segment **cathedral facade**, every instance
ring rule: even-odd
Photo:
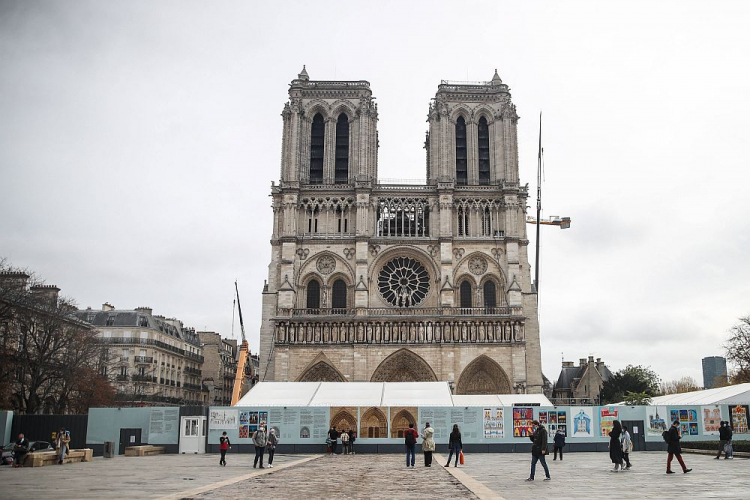
[[[272,186],[273,212],[272,259],[263,293],[263,313],[260,336],[260,379],[268,381],[449,381],[456,394],[541,393],[542,379],[536,293],[531,286],[525,221],[528,188],[519,183],[516,125],[518,118],[508,88],[496,73],[489,82],[442,82],[428,111],[426,178],[423,184],[378,180],[378,112],[368,81],[314,81],[304,69],[290,84],[289,100],[284,107],[280,183]]]

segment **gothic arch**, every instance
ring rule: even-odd
[[[371,378],[371,382],[411,382],[436,381],[438,380],[434,372],[427,362],[420,356],[409,350],[404,348],[395,352],[383,360],[375,370]]]
[[[454,125],[460,116],[463,116],[468,128],[469,125],[472,121],[471,117],[471,113],[468,109],[463,106],[457,106],[451,111],[450,118],[450,122]]]
[[[302,372],[296,381],[301,382],[345,382],[347,381],[343,374],[337,369],[333,365],[327,357],[321,352]]]
[[[326,278],[320,274],[315,267],[319,258],[325,255],[330,255],[336,262],[336,267],[331,276],[336,275],[341,275],[345,276],[345,280],[349,286],[354,283],[354,271],[351,265],[345,259],[333,252],[326,250],[316,253],[308,257],[304,263],[300,268],[298,272],[298,276],[303,278],[297,280],[303,284],[313,275],[317,277],[321,282],[321,284],[331,284],[330,278]]]
[[[417,420],[412,413],[406,409],[402,409],[392,418],[390,430],[391,438],[403,438],[403,432],[408,428],[410,423],[416,426],[417,424]]]
[[[361,426],[358,438],[387,438],[387,421],[384,413],[378,407],[374,407],[367,409],[360,419],[360,426]]]
[[[431,255],[424,250],[415,246],[409,245],[400,245],[380,253],[373,262],[368,270],[370,282],[377,282],[377,277],[380,270],[385,263],[396,257],[410,257],[414,258],[420,262],[430,274],[431,282],[435,287],[431,287],[430,293],[428,297],[432,296],[433,288],[439,287],[440,281],[440,270]]]
[[[487,121],[487,125],[491,127],[494,122],[494,114],[493,110],[489,107],[485,105],[481,105],[474,110],[473,123],[478,125],[480,117],[484,117]]]
[[[460,376],[456,388],[455,394],[511,394],[511,385],[508,377],[500,365],[486,355],[482,354],[471,362],[463,371]]]
[[[330,425],[335,426],[337,430],[341,431],[351,429],[357,429],[357,421],[356,416],[346,409],[341,409],[331,420]]]
[[[308,103],[304,110],[305,114],[305,117],[311,124],[315,114],[320,113],[325,120],[329,119],[330,113],[330,107],[325,101],[319,100],[315,100]]]
[[[499,283],[502,288],[507,289],[508,283],[505,273],[495,258],[483,252],[475,251],[466,255],[457,262],[454,268],[453,282],[455,283],[457,279],[465,277],[465,275],[469,274],[468,267],[468,260],[476,256],[484,258],[487,262],[487,269],[483,275],[474,281],[476,285],[481,285],[481,281],[477,282],[479,279],[484,280],[488,276],[496,275],[495,278]]]
[[[337,119],[340,114],[344,112],[347,116],[351,127],[351,122],[355,119],[356,115],[356,110],[350,101],[344,100],[337,100],[329,106],[332,111],[331,116]]]

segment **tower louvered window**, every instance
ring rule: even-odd
[[[307,291],[306,304],[308,309],[320,309],[320,283],[316,280],[312,279],[307,286]]]
[[[321,114],[317,113],[313,119],[311,130],[310,161],[309,182],[312,184],[322,184],[323,180],[324,147],[325,133],[325,123]]]
[[[463,117],[459,117],[456,123],[455,129],[456,141],[456,183],[459,185],[466,185],[468,182],[467,159],[467,138],[465,121]]]
[[[471,284],[466,280],[461,283],[459,293],[460,291],[460,308],[472,308],[472,295]]]
[[[479,184],[484,185],[489,184],[490,180],[490,162],[489,139],[489,130],[487,121],[485,117],[481,117],[478,124],[478,146],[479,176]]]
[[[349,142],[349,124],[347,114],[341,113],[337,121],[336,130],[335,175],[335,184],[344,184],[348,182],[348,164]]]

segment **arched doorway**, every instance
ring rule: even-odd
[[[335,413],[333,418],[331,420],[330,425],[335,427],[340,433],[344,430],[357,429],[356,409],[341,409]]]
[[[370,408],[361,416],[360,423],[360,432],[358,437],[363,438],[387,438],[387,421],[384,412],[377,408]]]
[[[403,438],[405,430],[409,428],[409,423],[414,424],[416,429],[417,423],[415,416],[417,408],[413,408],[411,409],[403,409],[397,412],[395,416],[392,419],[390,431],[390,438]]]
[[[437,381],[437,377],[427,362],[422,358],[413,352],[407,349],[402,349],[385,358],[375,370],[371,378],[371,382],[406,382],[429,381]]]
[[[500,365],[489,357],[483,354],[475,359],[463,370],[456,386],[456,394],[511,394],[511,385],[508,377]]]

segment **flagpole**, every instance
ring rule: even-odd
[[[540,231],[541,209],[541,192],[542,170],[542,144],[541,140],[542,114],[540,110],[539,129],[538,160],[537,191],[537,202],[536,225],[536,244],[535,267],[535,281],[534,281],[537,294],[539,294],[539,280],[540,258]]]

